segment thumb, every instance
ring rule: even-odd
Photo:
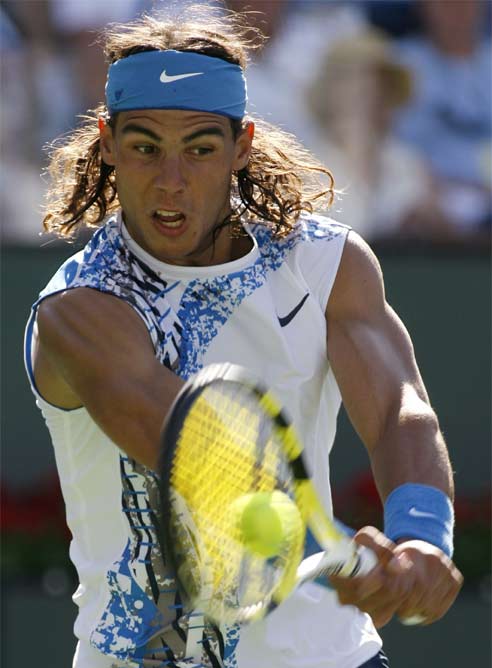
[[[354,541],[372,550],[376,555],[380,564],[385,565],[395,558],[394,551],[396,545],[380,531],[376,528],[371,526],[366,526],[359,530],[354,537]]]

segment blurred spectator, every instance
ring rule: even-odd
[[[107,67],[102,56],[101,48],[96,42],[99,30],[110,22],[125,22],[135,17],[143,10],[149,8],[150,2],[144,0],[89,0],[50,0],[52,6],[51,13],[53,24],[63,43],[68,47],[67,54],[72,75],[71,93],[77,101],[78,113],[85,113],[87,109],[93,109],[104,100],[104,91]]]
[[[40,231],[40,216],[39,209],[42,196],[42,184],[39,174],[39,124],[42,116],[37,91],[36,67],[38,63],[44,63],[49,57],[46,34],[49,23],[45,5],[41,3],[23,3],[18,7],[12,7],[12,3],[5,2],[0,7],[0,71],[2,112],[0,116],[0,149],[2,164],[0,175],[0,212],[2,240],[19,239],[33,240],[34,234]]]
[[[491,104],[492,50],[486,20],[491,4],[477,0],[454,0],[450,3],[439,0],[419,0],[418,7],[425,33],[419,36],[402,40],[398,47],[400,60],[412,71],[415,83],[415,95],[402,112],[396,125],[399,136],[414,145],[428,161],[437,182],[442,207],[458,234],[473,234],[491,223]]]
[[[41,231],[41,208],[45,184],[40,175],[43,165],[43,146],[76,125],[77,117],[104,100],[105,68],[96,41],[98,31],[109,21],[125,21],[151,5],[149,0],[73,0],[2,0],[0,7],[0,68],[2,95],[0,146],[2,161],[8,167],[2,170],[0,182],[0,214],[2,222],[2,240],[12,242],[36,242]],[[22,192],[22,203],[18,198]]]
[[[249,7],[258,12],[252,20],[270,39],[249,70],[249,110],[293,132],[317,153],[335,173],[338,186],[349,186],[337,216],[356,226],[374,226],[370,234],[391,234],[399,230],[427,235],[446,233],[432,198],[427,196],[428,182],[421,164],[402,144],[388,139],[386,130],[373,130],[385,137],[385,170],[394,176],[386,181],[391,207],[380,191],[376,200],[367,199],[374,190],[375,168],[370,169],[373,188],[363,187],[360,182],[368,163],[368,146],[377,143],[374,138],[361,140],[359,149],[347,138],[349,125],[357,126],[356,113],[365,107],[355,93],[358,108],[345,119],[345,131],[327,128],[326,111],[316,111],[314,128],[307,96],[319,71],[319,64],[330,45],[341,38],[359,35],[367,28],[367,17],[380,24],[397,22],[396,32],[407,32],[399,1],[399,14],[387,12],[396,2],[349,2],[325,1],[229,0],[226,5],[239,10]],[[43,155],[41,146],[75,125],[77,116],[103,99],[104,73],[95,43],[98,30],[109,21],[126,20],[146,9],[158,8],[176,0],[9,0],[2,0],[0,7],[0,73],[2,85],[0,148],[6,169],[2,170],[0,185],[0,211],[4,239],[35,241],[39,232],[40,210],[44,185],[40,177]],[[400,116],[397,126],[401,139],[409,141],[427,157],[437,183],[441,207],[459,232],[477,229],[490,219],[490,41],[480,40],[483,17],[490,5],[479,0],[418,0],[419,20],[426,25],[426,36],[401,41],[398,49],[403,63],[415,73],[416,95]],[[326,104],[336,103],[334,87],[326,75],[322,90],[328,90]],[[344,131],[350,150],[350,161],[337,144]],[[419,216],[409,204],[419,191],[421,205]],[[354,155],[358,151],[367,155],[354,173]],[[390,106],[389,115],[382,109],[380,121],[396,113],[397,105]],[[412,15],[410,1],[404,0],[405,17]],[[19,208],[19,184],[22,184],[22,212]],[[358,87],[347,83],[344,95]],[[398,184],[388,185],[404,172]],[[359,135],[366,121],[360,120]]]
[[[310,136],[310,115],[306,102],[307,92],[317,72],[317,66],[328,45],[342,35],[356,34],[366,26],[365,15],[357,3],[331,2],[252,2],[230,1],[229,5],[234,8],[247,6],[262,13],[254,22],[270,38],[248,71],[248,82],[249,112],[258,114],[268,121],[280,125],[286,130],[295,134],[301,142],[307,143]]]
[[[341,189],[340,199],[334,204],[333,217],[351,226],[370,240],[388,236],[440,237],[446,233],[446,225],[436,205],[430,174],[416,152],[392,136],[390,132],[394,115],[400,106],[407,103],[411,95],[411,78],[408,70],[394,61],[391,52],[391,44],[381,31],[372,30],[354,37],[337,41],[328,50],[320,66],[319,73],[310,90],[309,99],[316,127],[312,149],[333,173],[337,190]]]

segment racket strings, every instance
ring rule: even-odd
[[[293,552],[302,554],[303,536],[296,539],[295,544],[286,544],[283,552],[269,560],[246,551],[230,509],[231,504],[242,495],[258,491],[270,492],[279,489],[291,497],[295,496],[295,484],[284,454],[281,440],[283,433],[259,403],[257,396],[242,386],[228,383],[227,390],[210,385],[206,388],[189,411],[183,424],[176,449],[171,482],[177,511],[171,524],[175,544],[186,556],[183,562],[188,564],[178,575],[187,591],[195,598],[206,598],[209,611],[213,614],[213,607],[220,608],[220,616],[224,617],[229,609],[236,619],[240,608],[247,609],[256,602],[268,599],[278,585]]]

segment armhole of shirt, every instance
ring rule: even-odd
[[[71,412],[81,410],[84,406],[77,407],[72,409],[59,406],[48,401],[41,393],[36,384],[35,379],[33,365],[33,353],[34,333],[36,325],[37,310],[40,304],[43,300],[56,294],[62,292],[80,287],[91,287],[89,286],[79,286],[75,286],[56,291],[52,293],[44,295],[34,303],[26,326],[24,340],[24,362],[31,388],[37,399],[50,407],[66,412]],[[142,310],[135,304],[126,299],[122,296],[111,291],[97,288],[91,288],[111,295],[120,299],[132,307],[142,320],[148,332],[154,348],[156,349],[157,342],[152,334],[152,330],[149,326],[148,319]]]
[[[327,306],[340,265],[341,260],[347,239],[351,229],[343,224],[335,223],[341,230],[340,234],[332,240],[321,237],[315,241],[311,240],[306,240],[307,248],[309,248],[309,244],[315,244],[317,248],[315,252],[308,252],[300,268],[302,275],[311,294],[317,299],[321,309],[325,314]]]
[[[334,269],[320,294],[323,312],[326,312],[327,305],[337,276],[347,239],[350,232],[350,228],[347,228],[344,234],[340,244],[337,244],[336,254],[334,256]]]

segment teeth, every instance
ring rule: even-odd
[[[159,216],[166,217],[172,217],[178,215],[182,216],[181,212],[177,211],[157,210],[156,212]]]
[[[172,228],[176,228],[180,226],[182,222],[180,218],[178,221],[161,221],[161,224],[165,226],[166,227]]]
[[[182,224],[184,216],[181,212],[177,211],[160,210],[156,210],[155,214],[159,220],[161,224],[169,228],[177,228]]]

